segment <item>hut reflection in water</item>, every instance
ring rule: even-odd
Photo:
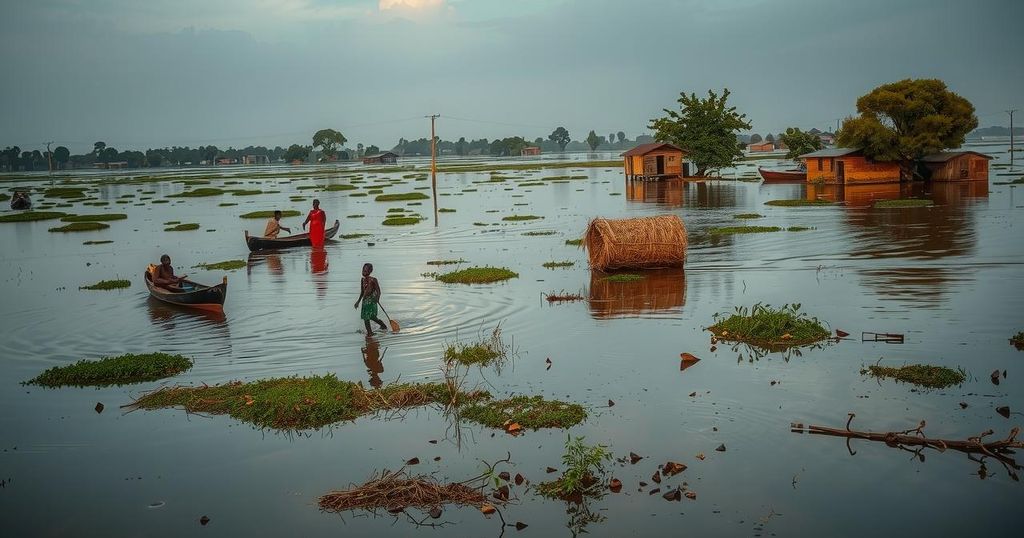
[[[603,319],[621,317],[640,317],[654,313],[666,313],[679,314],[685,305],[686,291],[684,268],[671,268],[640,271],[635,273],[644,276],[641,280],[626,282],[613,282],[606,279],[610,274],[592,270],[589,292],[589,306],[592,318]]]

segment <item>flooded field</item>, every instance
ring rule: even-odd
[[[0,270],[5,350],[0,368],[0,526],[6,536],[374,535],[567,536],[584,530],[592,535],[865,535],[884,527],[886,534],[941,535],[1012,532],[1024,491],[1008,466],[953,451],[914,453],[872,442],[790,432],[791,422],[843,428],[852,412],[854,429],[903,432],[925,421],[928,437],[963,440],[992,428],[997,439],[1022,423],[1024,355],[1007,341],[1024,327],[1024,201],[1003,145],[974,148],[994,156],[989,184],[884,185],[841,188],[755,182],[757,161],[723,173],[722,180],[626,184],[619,166],[591,162],[615,155],[582,156],[563,167],[522,169],[523,160],[458,162],[463,169],[438,173],[439,225],[434,227],[431,200],[375,201],[380,193],[430,193],[425,162],[369,170],[359,165],[82,172],[1,177],[3,192],[30,186],[36,211],[127,214],[100,231],[50,232],[60,221],[0,223]],[[443,381],[442,357],[447,346],[487,338],[498,325],[514,356],[502,369],[470,368],[467,382],[499,396],[536,395],[582,404],[589,415],[578,427],[527,431],[519,436],[448,417],[435,405],[367,416],[319,430],[288,432],[257,428],[226,415],[189,414],[180,409],[121,410],[141,395],[161,386],[328,374],[369,387],[399,382]],[[557,477],[567,435],[607,446],[616,459],[607,468],[625,487],[578,505],[542,498],[525,485],[512,488],[512,501],[488,518],[475,507],[447,507],[437,520],[411,508],[404,514],[320,511],[318,498],[419,458],[408,470],[455,482],[479,475],[488,463],[511,457],[500,469],[521,474],[533,485]],[[621,218],[677,214],[687,226],[689,245],[685,270],[658,270],[635,282],[614,282],[588,269],[585,252],[573,244],[593,217]],[[757,303],[790,304],[851,336],[838,342],[772,353],[710,341],[714,315]],[[169,379],[117,387],[51,389],[21,384],[48,368],[83,359],[159,351],[193,357],[193,368]],[[249,254],[242,233],[262,234],[266,219],[240,219],[244,213],[277,209],[301,211],[282,224],[298,229],[315,196],[342,231],[320,251],[307,248]],[[209,284],[229,279],[224,315],[198,314],[152,301],[142,281],[143,269],[169,253],[177,272]],[[951,388],[930,390],[860,374],[875,363],[891,366],[923,363],[964,369],[967,381]],[[403,330],[366,338],[354,303],[364,262],[372,262],[383,289],[382,304]],[[430,274],[474,266],[507,267],[519,277],[491,285],[443,284]],[[684,463],[688,469],[655,485],[650,476],[666,461]],[[875,201],[905,198],[931,199],[928,207],[882,208]],[[127,289],[95,292],[78,288],[108,279],[128,279]],[[765,201],[824,198],[838,205],[779,207]],[[903,344],[861,340],[862,332],[902,334]],[[244,259],[241,270],[205,270],[194,265]],[[661,495],[683,484],[696,498],[670,502]],[[718,228],[751,225],[780,230],[729,235]],[[82,195],[42,196],[45,188],[80,188]],[[578,294],[581,300],[549,303],[544,294]],[[702,360],[682,371],[680,353],[694,354]],[[383,225],[394,216],[414,217],[411,225]],[[217,188],[209,197],[175,195]],[[435,260],[465,260],[453,265],[427,265]],[[164,231],[194,222],[194,231]]]

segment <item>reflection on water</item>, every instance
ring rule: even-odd
[[[682,268],[671,268],[639,272],[644,278],[636,281],[616,282],[607,280],[609,274],[598,271],[591,271],[589,302],[591,316],[596,319],[623,317],[633,317],[655,313],[670,313],[678,316],[686,302],[685,272]]]
[[[370,386],[377,389],[383,385],[380,375],[384,372],[384,368],[382,360],[383,357],[380,348],[378,340],[373,337],[366,337],[366,346],[361,349],[364,363],[366,367]]]
[[[637,202],[650,202],[662,204],[671,207],[678,207],[684,205],[684,182],[680,180],[642,181],[636,181],[626,180],[626,194],[627,200]]]
[[[820,185],[809,182],[806,186],[806,200],[825,200],[835,202],[843,202],[849,207],[862,207],[871,206],[875,201],[914,197],[915,193],[920,194],[923,189],[919,184],[901,183],[890,183],[855,185],[842,185],[826,184]]]
[[[149,296],[147,303],[150,319],[154,325],[166,330],[175,330],[180,322],[190,328],[196,325],[227,328],[226,314],[222,311],[210,311],[202,309],[194,309],[168,304]]]
[[[327,252],[324,247],[313,247],[310,251],[310,269],[315,290],[318,298],[324,298],[327,293],[327,284],[328,280],[326,276],[328,269]]]

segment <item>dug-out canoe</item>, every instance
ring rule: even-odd
[[[310,246],[311,244],[308,233],[299,234],[285,237],[273,238],[250,236],[248,231],[245,231],[245,237],[246,243],[250,251],[255,252],[261,250],[280,249],[304,246]],[[340,229],[340,222],[336,220],[333,226],[325,230],[324,236],[325,240],[333,238]]]
[[[181,291],[174,291],[163,288],[154,284],[151,277],[156,266],[149,266],[153,268],[146,271],[144,277],[145,282],[151,296],[156,299],[169,304],[215,312],[222,312],[224,303],[226,299],[227,283],[226,275],[221,284],[213,286],[207,286],[187,280],[183,282],[188,287]]]

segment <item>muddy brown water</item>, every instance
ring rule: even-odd
[[[352,535],[500,536],[502,522],[471,509],[445,509],[445,529],[416,528],[404,516],[320,513],[316,497],[417,457],[416,471],[462,481],[510,452],[514,464],[503,468],[541,482],[549,465],[558,468],[566,434],[609,446],[617,458],[634,452],[646,457],[635,465],[612,464],[608,474],[623,481],[623,492],[589,502],[591,535],[779,535],[950,534],[1012,531],[1024,490],[997,462],[987,461],[984,473],[963,454],[927,452],[925,460],[879,443],[852,442],[852,457],[842,439],[789,433],[790,422],[841,427],[851,411],[860,429],[904,430],[924,419],[930,436],[962,439],[992,428],[1000,436],[1023,421],[998,415],[996,406],[1024,409],[1024,355],[1006,341],[1024,326],[1024,196],[1017,187],[995,184],[1021,176],[995,166],[990,185],[877,186],[847,189],[725,181],[626,185],[618,167],[513,172],[506,183],[483,183],[489,172],[439,174],[440,206],[457,210],[410,227],[382,227],[388,207],[404,207],[431,217],[429,200],[418,206],[349,196],[352,191],[317,193],[330,219],[341,218],[342,233],[366,232],[372,237],[332,242],[323,254],[300,249],[249,256],[241,230],[259,233],[265,221],[238,219],[240,213],[277,207],[307,210],[309,201],[289,202],[289,195],[313,196],[297,186],[318,183],[287,167],[160,171],[170,177],[213,175],[212,186],[282,191],[278,194],[179,199],[163,204],[132,205],[142,196],[162,198],[183,188],[176,182],[99,186],[95,195],[110,206],[62,209],[78,213],[125,212],[130,216],[101,232],[47,233],[54,221],[0,225],[5,350],[0,365],[0,525],[7,536]],[[439,362],[446,343],[478,339],[499,324],[518,357],[500,373],[474,370],[471,377],[497,394],[538,394],[588,405],[589,420],[568,431],[533,431],[516,438],[464,424],[459,435],[438,411],[423,408],[398,417],[367,417],[323,431],[290,434],[258,430],[225,416],[196,416],[177,410],[122,412],[118,407],[162,383],[95,389],[44,389],[19,385],[50,366],[127,352],[166,351],[195,357],[195,368],[164,383],[205,383],[327,373],[369,384],[440,379]],[[690,242],[686,271],[661,271],[642,283],[610,284],[588,270],[584,252],[564,242],[579,237],[590,217],[629,217],[677,213],[687,224]],[[833,346],[761,357],[721,344],[711,353],[707,331],[714,314],[757,303],[800,303],[804,311],[853,336]],[[196,314],[149,301],[141,271],[166,252],[179,272],[210,283],[228,275],[229,291],[224,316]],[[860,367],[880,360],[887,365],[920,362],[964,368],[970,377],[961,387],[931,391],[862,377]],[[519,500],[502,511],[507,522],[523,521],[532,535],[570,535],[581,519],[566,513],[566,506],[515,487]],[[400,334],[379,335],[368,345],[353,305],[362,263],[374,263],[387,310],[403,326]],[[510,282],[480,286],[444,285],[420,274],[440,270],[426,261],[461,258],[469,265],[506,266],[521,275]],[[690,467],[661,484],[662,492],[685,481],[698,498],[673,502],[637,489],[667,459]],[[716,237],[711,227],[745,225],[813,227],[808,231]],[[840,207],[766,207],[766,200],[809,196],[845,201]],[[931,197],[932,208],[874,209],[871,199]],[[131,289],[107,292],[79,291],[77,287],[116,277],[131,279]],[[249,267],[229,272],[190,269],[195,264],[245,258]],[[860,341],[861,331],[902,333],[904,345]],[[517,180],[569,174],[587,178],[521,188]],[[541,294],[563,290],[584,296],[581,302],[548,305]],[[163,232],[166,221],[200,222],[198,232]],[[430,183],[408,179],[384,192],[411,192]],[[515,214],[541,214],[542,220],[506,224],[500,218]],[[50,185],[41,177],[4,182],[3,187]],[[680,372],[680,352],[694,353],[702,362]],[[986,146],[996,165],[1007,162],[1006,147]],[[362,187],[409,172],[370,173]],[[544,269],[544,261],[576,261],[571,269]],[[756,168],[751,162],[726,175],[749,176]],[[995,368],[1008,373],[997,387],[988,378]],[[764,214],[755,221],[734,220],[734,213]],[[91,183],[109,176],[87,173],[74,176]],[[555,235],[527,236],[523,232],[549,230]]]

